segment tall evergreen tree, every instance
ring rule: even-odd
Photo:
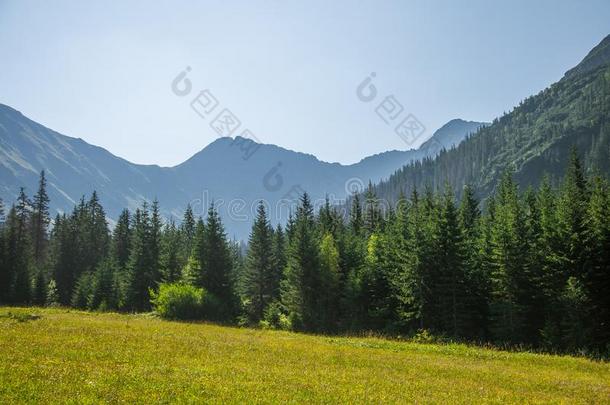
[[[147,250],[149,245],[151,222],[147,204],[145,201],[141,209],[136,210],[133,227],[133,236],[131,253],[127,269],[127,277],[125,289],[125,300],[124,305],[126,309],[134,311],[144,311],[150,309],[150,297],[149,290],[153,285],[153,280],[151,270],[151,258]]]
[[[599,350],[605,350],[604,346],[610,342],[610,222],[610,193],[607,181],[597,176],[593,182],[591,196],[586,217],[586,248],[585,257],[587,258],[586,269],[582,276],[582,281],[590,303],[590,313],[593,318],[593,344]]]
[[[521,287],[529,287],[523,278],[527,264],[527,258],[524,254],[527,250],[527,244],[524,211],[518,196],[517,187],[512,179],[512,171],[508,170],[503,176],[500,184],[495,203],[494,221],[492,231],[492,256],[493,268],[491,276],[493,292],[492,307],[493,324],[495,336],[498,340],[515,342],[523,340],[523,306],[519,299],[522,295]]]
[[[172,219],[165,227],[162,237],[162,252],[161,257],[162,281],[170,283],[177,282],[180,278],[182,265],[180,255],[180,246],[181,238],[180,231],[176,226]]]
[[[449,184],[446,184],[439,214],[436,238],[438,271],[437,285],[434,286],[434,293],[438,308],[439,330],[449,334],[454,337],[464,336],[472,326],[471,317],[468,313],[469,304],[468,303],[470,290],[468,282],[464,241],[464,233],[459,220],[459,213],[455,204],[454,195]]]
[[[281,225],[278,224],[272,236],[271,259],[271,301],[280,301],[280,287],[286,265],[286,238],[285,233]]]
[[[46,189],[47,182],[44,170],[40,174],[39,187],[37,192],[32,201],[32,236],[31,238],[33,247],[34,261],[39,267],[42,263],[44,257],[48,236],[48,227],[50,222],[49,209],[49,198]]]
[[[382,213],[379,206],[379,201],[375,193],[373,185],[369,181],[369,184],[365,196],[365,204],[363,216],[363,223],[365,231],[369,236],[374,232],[379,229],[382,224]]]
[[[190,204],[188,204],[185,210],[180,229],[182,237],[182,254],[183,260],[186,264],[186,260],[191,256],[192,252],[196,229],[197,224]]]
[[[290,227],[289,239],[287,253],[287,264],[285,278],[282,285],[282,301],[286,308],[294,328],[301,330],[320,330],[320,321],[316,309],[319,303],[320,284],[318,246],[316,241],[314,215],[309,197],[306,193],[301,197],[294,221],[294,225]]]
[[[236,298],[234,284],[233,264],[230,249],[222,223],[218,213],[212,203],[207,213],[206,223],[203,232],[203,253],[201,257],[201,266],[203,271],[202,278],[202,285],[210,294],[218,300],[219,305],[217,309],[217,313],[212,315],[220,320],[229,321],[236,315]]]
[[[558,218],[560,229],[561,238],[564,242],[563,249],[566,261],[569,266],[569,275],[580,276],[583,270],[583,258],[585,238],[585,218],[588,201],[588,187],[577,151],[574,147],[571,152],[570,160],[562,187],[558,209]]]
[[[364,224],[363,219],[362,208],[360,203],[359,194],[355,193],[353,197],[350,211],[349,220],[349,225],[350,229],[354,234],[359,236],[363,228]]]
[[[241,293],[246,313],[250,322],[257,323],[263,318],[264,311],[271,301],[273,292],[273,259],[270,254],[272,251],[272,230],[268,220],[264,205],[261,202],[258,206],[257,213],[252,229],[249,240],[249,246],[244,269],[240,282],[241,286]]]
[[[203,273],[202,264],[205,259],[205,224],[201,218],[199,218],[196,224],[193,239],[193,243],[192,252],[183,270],[183,278],[185,282],[199,287],[203,287]]]
[[[126,270],[130,254],[131,248],[132,233],[131,230],[131,218],[129,210],[124,209],[120,214],[113,232],[111,253],[118,269],[123,272]]]
[[[29,223],[31,212],[31,204],[25,193],[23,188],[21,188],[16,205],[11,209],[8,219],[7,252],[6,263],[11,279],[9,286],[9,292],[12,302],[19,303],[28,303],[31,298],[31,242],[29,228]]]
[[[323,237],[320,243],[320,300],[317,307],[319,312],[321,329],[327,331],[334,331],[338,327],[339,289],[340,284],[339,255],[338,248],[331,232],[327,232]]]
[[[58,296],[58,302],[64,305],[69,305],[71,300],[73,290],[78,275],[77,271],[79,259],[79,250],[77,244],[76,213],[74,213],[68,218],[64,213],[61,217],[58,213],[55,219],[51,237],[52,257],[52,276],[56,283]]]
[[[156,289],[158,284],[161,280],[162,276],[161,271],[161,250],[162,248],[161,243],[162,229],[163,225],[160,212],[158,200],[156,198],[152,204],[151,210],[150,227],[150,234],[147,243],[147,247],[150,263],[150,273],[152,288]]]

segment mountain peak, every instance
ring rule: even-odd
[[[591,50],[579,64],[565,73],[564,78],[569,78],[579,74],[585,73],[594,70],[600,66],[605,65],[610,63],[610,35],[608,35],[596,46]]]
[[[437,149],[441,147],[448,149],[454,146],[456,146],[470,134],[476,132],[481,127],[489,125],[489,123],[484,122],[468,121],[458,118],[449,121],[437,130],[434,133],[427,141],[423,143],[420,149],[427,151],[430,149]]]

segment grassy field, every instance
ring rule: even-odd
[[[45,402],[95,403],[100,402],[317,402],[421,402],[448,403],[497,402],[610,403],[610,364],[576,358],[496,351],[459,345],[433,345],[397,342],[373,338],[341,338],[163,321],[150,316],[87,313],[63,309],[15,308],[0,308],[0,403]]]

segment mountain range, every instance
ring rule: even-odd
[[[464,183],[473,185],[479,197],[484,200],[494,189],[502,173],[511,167],[520,186],[537,185],[546,174],[555,183],[561,178],[571,148],[576,146],[587,169],[609,174],[610,168],[610,36],[607,36],[561,79],[536,95],[526,98],[511,111],[489,124],[455,119],[442,126],[418,149],[386,152],[367,157],[352,165],[322,162],[313,156],[243,138],[219,138],[184,162],[174,167],[135,164],[114,155],[104,149],[58,133],[31,120],[10,107],[0,104],[0,198],[9,203],[15,200],[20,187],[25,187],[30,195],[35,191],[40,170],[46,170],[53,212],[68,212],[83,196],[97,190],[111,222],[124,207],[132,209],[158,198],[164,217],[180,219],[187,204],[191,204],[196,215],[203,215],[213,201],[223,218],[229,237],[247,238],[256,204],[261,200],[267,201],[273,223],[285,221],[297,196],[306,190],[318,205],[327,195],[333,203],[340,204],[349,194],[363,190],[367,183],[373,183],[378,196],[390,202],[395,201],[401,193],[409,193],[415,188],[440,187],[449,182],[459,196]]]
[[[212,200],[222,215],[229,237],[246,238],[250,229],[252,215],[259,200],[267,201],[273,222],[282,222],[286,220],[297,196],[304,191],[308,191],[314,201],[321,203],[327,194],[333,202],[340,201],[353,191],[361,191],[368,182],[376,183],[388,177],[399,168],[412,161],[435,156],[441,150],[460,143],[467,135],[488,124],[457,119],[449,122],[438,130],[420,148],[403,151],[390,151],[367,157],[352,165],[324,162],[311,155],[292,151],[274,145],[260,144],[245,138],[219,138],[184,162],[174,167],[134,164],[84,140],[63,135],[35,122],[9,106],[0,104],[0,196],[8,205],[14,201],[22,186],[30,196],[36,191],[40,171],[45,169],[52,213],[69,212],[84,195],[97,191],[111,224],[123,208],[135,209],[145,201],[158,200],[165,218],[180,219],[188,203],[196,215],[204,215]]]

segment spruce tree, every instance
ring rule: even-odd
[[[165,282],[172,283],[177,282],[180,278],[182,266],[180,255],[180,244],[181,240],[180,235],[180,231],[176,226],[172,219],[166,226],[162,235],[161,264],[162,280]]]
[[[285,233],[281,225],[278,224],[272,236],[271,261],[271,302],[275,301],[279,302],[280,298],[280,287],[283,277],[286,264],[286,240]]]
[[[10,291],[11,301],[15,303],[28,303],[31,299],[31,266],[32,262],[31,243],[29,228],[29,223],[31,212],[31,204],[22,187],[17,200],[17,205],[12,208],[8,218],[7,253],[7,268],[11,276]]]
[[[583,271],[585,246],[585,220],[588,202],[588,186],[578,154],[574,147],[571,151],[569,164],[566,173],[560,192],[560,198],[558,206],[558,220],[560,236],[563,244],[562,248],[567,267],[568,272],[566,276],[581,276]]]
[[[213,204],[211,204],[207,215],[205,227],[203,231],[203,251],[201,263],[203,272],[202,277],[202,284],[206,291],[218,300],[219,305],[215,312],[217,313],[211,315],[219,320],[228,321],[232,320],[236,313],[237,306],[234,285],[233,265],[229,246],[220,217]]]
[[[364,229],[367,235],[370,235],[381,227],[382,223],[382,213],[379,206],[379,201],[375,193],[373,185],[370,181],[365,195],[365,204],[363,217],[363,221]]]
[[[156,198],[152,204],[151,210],[150,227],[147,243],[147,252],[149,256],[150,264],[150,276],[151,288],[156,289],[162,278],[161,269],[161,250],[162,248],[161,243],[162,229],[163,225],[160,212],[158,200]]]
[[[111,253],[113,259],[116,263],[117,268],[122,272],[126,270],[130,254],[132,237],[130,212],[126,209],[123,209],[120,214],[115,227],[113,231]]]
[[[524,254],[527,250],[524,211],[518,196],[517,187],[512,179],[512,171],[508,170],[502,177],[495,202],[494,220],[491,237],[493,269],[491,275],[493,293],[491,310],[495,336],[498,340],[515,342],[523,339],[523,326],[522,307],[519,298],[521,294],[520,288],[525,284],[522,278],[527,261]]]
[[[56,283],[58,295],[58,303],[65,305],[69,305],[71,300],[73,288],[78,275],[77,271],[79,259],[79,252],[77,244],[76,213],[73,213],[69,218],[64,213],[61,217],[58,213],[55,219],[51,237],[52,259],[52,277]]]
[[[264,206],[261,202],[258,206],[256,216],[249,239],[247,256],[243,273],[240,281],[241,287],[241,293],[246,314],[250,322],[255,324],[262,320],[264,312],[266,308],[272,300],[273,286],[273,259],[270,253],[272,252],[272,230],[270,226]]]
[[[205,243],[205,224],[201,218],[199,218],[196,224],[193,237],[193,241],[192,252],[184,268],[182,277],[185,282],[198,287],[203,287],[203,263],[205,259],[206,250]]]
[[[180,229],[182,237],[182,251],[181,253],[183,262],[186,262],[192,253],[193,246],[197,224],[190,204],[188,204],[185,210]]]
[[[288,312],[293,328],[300,330],[308,330],[315,331],[320,330],[320,322],[317,311],[320,288],[319,268],[318,245],[316,241],[314,215],[309,196],[305,193],[300,199],[293,225],[289,229],[289,238],[287,252],[287,263],[285,277],[282,284],[282,301]]]
[[[47,182],[44,169],[40,174],[39,187],[37,192],[32,201],[32,237],[31,237],[33,248],[34,260],[37,266],[41,266],[44,256],[47,243],[48,234],[47,234],[50,221],[49,210],[49,198],[46,189]]]
[[[471,325],[467,302],[469,291],[463,237],[463,230],[460,225],[458,211],[455,205],[454,196],[450,186],[446,184],[441,206],[436,236],[438,275],[433,289],[437,304],[437,313],[435,317],[439,320],[439,330],[454,337],[462,336]]]
[[[353,196],[351,207],[349,215],[349,225],[351,232],[355,235],[359,236],[364,226],[362,211],[362,208],[360,202],[359,194],[355,193]]]
[[[590,304],[590,313],[592,317],[592,337],[594,347],[599,350],[604,350],[604,346],[610,342],[610,209],[610,193],[607,181],[597,176],[593,180],[591,196],[586,217],[586,250],[585,254],[587,258],[586,269],[582,275],[582,282]]]
[[[125,300],[124,305],[128,310],[135,311],[145,311],[150,309],[150,297],[149,290],[152,286],[151,259],[148,250],[150,235],[151,222],[147,204],[144,202],[142,208],[136,210],[133,228],[133,236],[131,253],[127,269]]]
[[[116,280],[116,264],[110,259],[106,259],[100,263],[91,278],[91,291],[87,303],[88,308],[94,310],[108,310],[117,309],[119,304],[118,287]]]
[[[339,289],[340,284],[339,254],[338,249],[333,236],[331,232],[327,232],[323,237],[320,244],[320,299],[318,307],[321,329],[327,331],[335,331],[338,325]]]

